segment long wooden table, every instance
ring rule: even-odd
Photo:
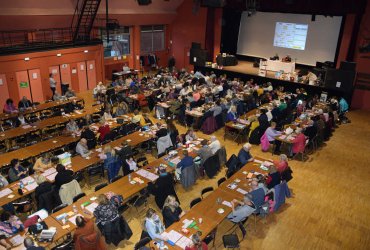
[[[75,100],[78,102],[84,101],[83,100],[83,99],[75,97],[73,97],[63,101],[52,101],[43,103],[31,108],[27,109],[21,113],[25,114],[31,114],[40,112],[46,110],[54,108],[60,106],[64,105]],[[1,113],[0,115],[0,119],[1,121],[10,119],[14,118],[18,116],[18,113],[7,114],[5,113]]]

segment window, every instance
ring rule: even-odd
[[[142,26],[141,29],[141,52],[149,52],[160,51],[165,49],[165,29],[164,25],[155,25],[153,26]]]
[[[101,29],[101,37],[103,42],[104,52],[104,57],[122,56],[123,55],[130,54],[130,31],[129,27],[121,27],[121,28],[113,30],[109,30],[109,43],[107,40],[107,34],[106,29]]]

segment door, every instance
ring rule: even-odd
[[[87,61],[87,67],[88,89],[90,90],[96,87],[96,73],[95,64],[95,60],[89,60],[91,61]]]
[[[79,90],[80,92],[85,91],[88,89],[87,80],[87,76],[86,63],[85,61],[83,62],[78,62],[77,64],[78,80]]]
[[[9,92],[7,83],[6,76],[5,74],[0,74],[0,103],[1,105],[5,104],[6,101],[9,97]]]
[[[30,89],[32,98],[32,102],[40,102],[44,101],[44,98],[42,84],[40,72],[40,69],[30,69],[32,70],[28,70],[28,76],[30,83]]]
[[[61,76],[58,64],[57,66],[53,66],[49,67],[49,74],[52,73],[53,75],[54,80],[57,82],[57,86],[56,88],[58,93],[61,93]]]
[[[74,89],[72,85],[71,74],[71,69],[69,64],[63,64],[61,65],[60,66],[60,76],[61,82],[69,84],[70,88]]]
[[[30,87],[28,75],[28,71],[19,71],[17,72],[16,73],[16,80],[19,96],[20,100],[23,96],[27,97],[27,99],[32,100],[31,92]]]

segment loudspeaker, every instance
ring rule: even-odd
[[[207,52],[206,50],[192,49],[190,51],[190,64],[196,66],[205,66],[205,64],[207,60]]]
[[[148,5],[152,3],[152,1],[150,0],[137,0],[139,5]]]
[[[325,79],[325,87],[342,91],[343,92],[348,92],[352,91],[353,87],[353,83],[355,76],[356,72],[354,71],[343,70],[339,69],[340,70],[334,69],[327,69]]]
[[[201,44],[200,43],[192,42],[191,49],[201,49]]]
[[[206,7],[217,8],[221,8],[225,6],[226,2],[226,0],[202,0],[201,5],[201,6]]]
[[[356,71],[356,62],[341,61],[340,66],[340,68],[341,70]]]

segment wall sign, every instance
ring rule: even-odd
[[[29,86],[28,82],[20,82],[20,88],[28,88]]]

